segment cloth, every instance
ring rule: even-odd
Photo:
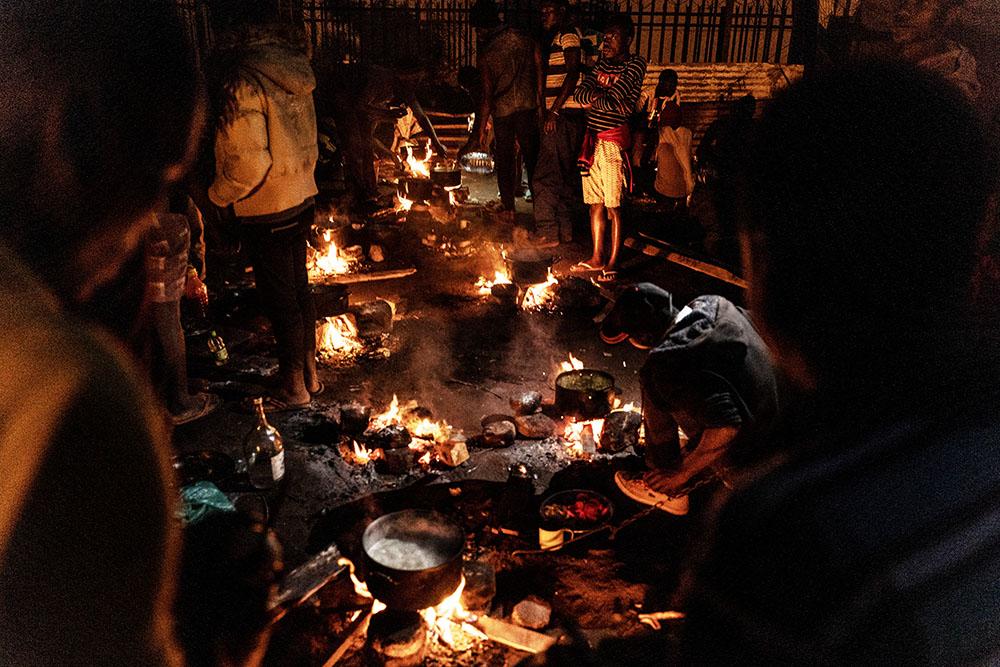
[[[179,301],[183,294],[186,278],[189,256],[191,235],[188,219],[184,214],[166,212],[151,215],[153,221],[145,238],[146,277],[147,283],[146,297],[150,302],[163,303]]]
[[[534,108],[517,112],[511,115],[494,118],[495,149],[494,153],[495,168],[502,205],[505,210],[514,210],[516,192],[521,180],[516,158],[517,152],[516,148],[520,147],[523,163],[528,175],[529,188],[534,189],[533,183],[539,148],[539,133],[537,112]]]
[[[685,664],[881,665],[932,665],[989,664],[996,660],[1000,622],[1000,523],[995,500],[1000,492],[1000,424],[995,411],[995,389],[990,404],[958,385],[926,411],[901,413],[858,428],[853,414],[842,414],[838,423],[814,425],[810,441],[794,442],[787,459],[736,491],[709,521],[714,537],[695,552],[703,554],[686,580]]]
[[[314,172],[318,156],[316,116],[312,96],[316,83],[307,55],[280,38],[263,35],[245,45],[246,51],[241,70],[241,78],[235,92],[237,111],[230,122],[219,126],[215,139],[216,177],[208,193],[212,202],[221,207],[233,205],[237,217],[263,216],[291,209],[317,194]]]
[[[627,123],[635,110],[641,93],[647,64],[644,59],[636,55],[628,55],[621,63],[612,63],[604,59],[599,62],[592,72],[586,75],[574,93],[575,100],[582,105],[587,106],[587,120],[588,128],[599,132],[619,127]]]
[[[687,128],[681,127],[674,129],[668,125],[662,125],[659,131],[659,139],[656,152],[657,159],[656,176],[654,186],[657,192],[667,197],[678,198],[687,197],[693,192],[695,181],[691,165],[691,152],[692,132]]]
[[[510,116],[521,111],[537,109],[537,91],[533,40],[511,27],[505,27],[487,43],[484,50],[479,57],[479,64],[484,73],[493,83],[493,115],[494,119]]]
[[[969,49],[958,43],[949,41],[946,50],[928,57],[916,63],[920,67],[932,72],[938,73],[958,88],[971,102],[975,102],[979,97],[982,91],[982,86],[978,76],[978,67],[976,59]]]
[[[549,45],[546,70],[545,71],[545,109],[552,109],[567,76],[567,68],[565,60],[565,50],[581,49],[581,37],[579,31],[575,29],[565,31],[558,31]],[[563,104],[562,109],[579,109],[583,107],[573,99],[572,92]]]
[[[582,185],[584,202],[589,205],[602,204],[609,208],[618,208],[621,204],[621,197],[626,181],[626,159],[619,145],[610,141],[598,140],[594,148],[593,161],[586,175],[582,176]]]
[[[643,389],[649,400],[659,410],[670,415],[688,436],[690,447],[696,447],[703,431],[709,427],[737,426],[741,429],[727,452],[728,462],[739,467],[764,459],[768,451],[767,435],[773,427],[778,411],[778,384],[769,350],[744,312],[729,301],[717,295],[704,295],[691,301],[665,333],[661,342],[650,353],[640,372]]]
[[[291,220],[273,225],[245,225],[241,227],[253,268],[255,281],[260,301],[271,322],[276,342],[280,370],[301,370],[310,355],[315,356],[316,344],[316,310],[310,290],[306,260],[306,245],[314,217],[314,208],[310,207]]]
[[[165,422],[148,387],[143,384],[118,345],[84,322],[64,312],[55,298],[9,250],[0,246],[0,331],[0,348],[5,370],[0,379],[0,460],[4,473],[0,478],[0,648],[0,665],[90,664],[181,665],[172,630],[171,601],[181,538],[172,517],[175,494]]]
[[[534,215],[538,233],[550,238],[567,242],[572,240],[572,220],[581,200],[581,182],[577,162],[585,128],[585,119],[582,112],[563,110],[557,118],[554,132],[541,134],[541,146],[532,186]]]

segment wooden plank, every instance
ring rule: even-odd
[[[472,624],[485,634],[492,640],[519,650],[535,654],[544,652],[556,643],[555,638],[515,625],[486,616],[480,616]]]
[[[629,237],[624,240],[624,245],[631,249],[637,250],[647,255],[662,257],[672,262],[693,270],[745,289],[748,285],[747,281],[725,268],[715,264],[694,257],[678,250],[664,242],[657,241],[650,243],[633,237]]]
[[[418,269],[411,267],[403,269],[389,270],[367,273],[351,273],[326,277],[321,281],[326,284],[351,284],[403,278],[415,274]]]

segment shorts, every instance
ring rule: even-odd
[[[589,205],[594,204],[603,204],[609,208],[618,208],[621,204],[621,196],[625,181],[625,173],[621,147],[614,143],[602,140],[598,140],[595,146],[593,162],[590,167],[588,175],[582,177],[582,181],[584,202]]]

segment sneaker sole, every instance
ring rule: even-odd
[[[622,493],[631,499],[641,504],[653,507],[654,506],[663,511],[678,516],[683,516],[688,514],[689,510],[689,504],[686,497],[679,499],[671,499],[662,494],[656,494],[655,496],[638,494],[632,491],[625,485],[622,482],[621,472],[617,472],[614,479],[617,486]],[[680,507],[671,506],[671,503],[677,503],[684,506]]]

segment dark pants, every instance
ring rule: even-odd
[[[555,130],[550,133],[542,133],[540,150],[532,187],[534,212],[538,233],[552,239],[567,242],[572,240],[572,221],[582,201],[580,172],[577,163],[585,130],[585,117],[582,111],[563,110],[557,118]]]
[[[303,370],[306,358],[315,357],[316,339],[316,311],[310,291],[306,260],[306,244],[314,216],[314,207],[311,206],[290,220],[273,224],[242,224],[242,231],[253,268],[258,297],[271,322],[276,341],[280,372],[284,375]]]
[[[514,210],[516,190],[521,182],[517,167],[515,142],[519,146],[528,175],[529,188],[534,189],[533,181],[539,148],[539,132],[537,111],[532,109],[516,112],[507,116],[494,118],[495,152],[495,167],[502,205],[505,210]]]

